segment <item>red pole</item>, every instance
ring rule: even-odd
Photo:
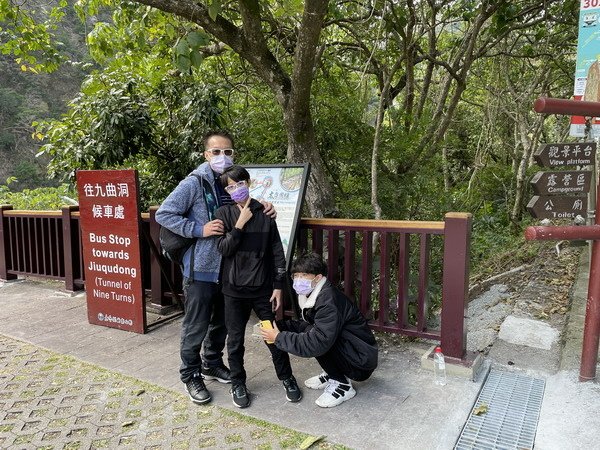
[[[552,114],[558,114],[574,116],[600,117],[600,102],[582,101],[541,97],[534,102],[534,110],[539,113]]]
[[[596,225],[590,226],[531,226],[526,228],[525,233],[526,240],[596,240],[600,239],[600,226]]]
[[[582,355],[581,360],[579,380],[584,381],[594,380],[596,376],[596,368],[598,356],[598,350],[600,334],[600,240],[594,240],[592,245],[588,291],[583,338]],[[595,225],[600,224],[600,185],[597,187]]]

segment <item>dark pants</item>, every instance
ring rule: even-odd
[[[216,283],[184,280],[184,305],[185,313],[182,325],[180,345],[180,355],[181,359],[180,376],[181,380],[186,384],[194,374],[200,372],[203,358],[205,366],[218,366],[223,364],[222,358],[227,334],[224,318],[224,307],[223,296],[221,292],[221,285]],[[199,353],[203,344],[202,359]]]
[[[246,372],[244,368],[244,351],[245,353],[244,341],[246,326],[250,317],[251,311],[254,310],[260,320],[274,320],[275,316],[268,297],[256,298],[238,298],[225,296],[225,320],[228,332],[227,344],[229,368],[230,368],[232,384],[245,384],[246,380]],[[266,344],[271,353],[274,366],[277,376],[279,380],[284,380],[288,378],[292,375],[292,371],[288,354],[280,350],[273,344]]]

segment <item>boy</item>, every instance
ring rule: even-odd
[[[273,329],[260,329],[264,339],[274,342],[278,349],[302,357],[315,357],[322,368],[324,372],[305,381],[305,385],[312,389],[324,389],[324,393],[315,401],[319,407],[334,407],[355,396],[356,392],[350,380],[363,381],[370,377],[377,365],[378,351],[376,340],[364,317],[353,303],[325,277],[328,269],[319,255],[313,253],[297,258],[292,265],[293,287],[297,293],[303,320],[278,320]]]
[[[224,227],[224,233],[218,240],[218,248],[223,256],[223,291],[225,302],[225,321],[228,334],[227,345],[232,387],[231,392],[234,405],[243,409],[251,404],[246,384],[246,373],[243,365],[245,328],[253,309],[259,319],[272,321],[275,317],[274,313],[281,305],[281,291],[285,274],[285,257],[278,230],[275,221],[262,213],[263,205],[249,196],[250,175],[242,166],[232,166],[220,175],[220,182],[235,203],[220,207],[216,212],[216,218],[222,220]],[[293,375],[288,354],[267,342],[278,378],[283,382],[287,400],[291,402],[298,402],[302,398],[302,394]]]

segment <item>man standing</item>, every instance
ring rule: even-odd
[[[224,320],[224,304],[220,281],[221,256],[217,248],[217,237],[223,234],[224,229],[222,221],[214,218],[214,213],[219,206],[233,202],[229,196],[215,178],[233,164],[234,151],[232,138],[226,131],[210,131],[203,139],[205,162],[201,164],[172,191],[157,211],[156,220],[162,226],[182,236],[198,238],[184,255],[182,268],[184,279],[184,307],[185,313],[182,324],[180,347],[181,366],[180,376],[192,401],[196,403],[209,403],[211,396],[204,383],[204,379],[230,383],[230,372],[223,362],[223,351],[227,333]],[[269,203],[265,211],[270,215],[276,214]],[[199,351],[203,345],[202,357]]]

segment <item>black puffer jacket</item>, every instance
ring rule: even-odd
[[[318,357],[330,351],[340,352],[354,367],[370,372],[376,368],[378,359],[378,348],[375,338],[364,317],[353,303],[339,290],[333,286],[328,279],[319,292],[313,307],[303,310],[304,324],[299,328],[297,321],[285,321],[279,329],[299,329],[300,333],[281,331],[277,336],[275,344],[278,348],[292,354],[302,357]]]
[[[222,277],[224,294],[232,297],[255,298],[272,295],[273,289],[282,289],[286,268],[285,256],[279,233],[275,221],[265,214],[263,205],[252,198],[250,208],[253,214],[242,230],[234,228],[241,211],[236,204],[223,206],[216,211],[216,217],[224,222],[225,234],[218,238],[218,248],[223,256],[223,264]]]

